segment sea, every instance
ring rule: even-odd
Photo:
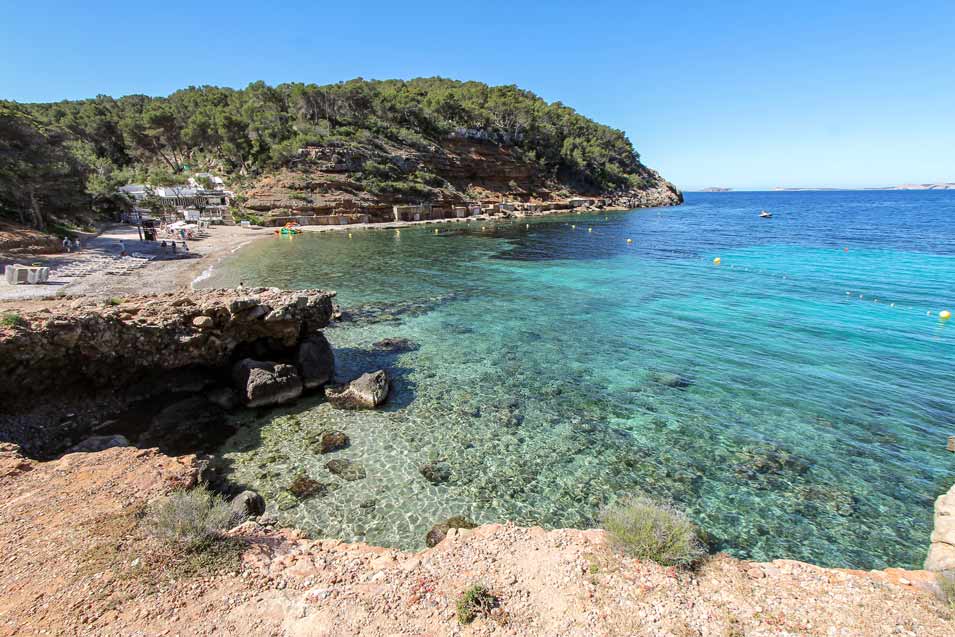
[[[279,520],[314,535],[409,549],[422,548],[430,526],[452,516],[553,528],[598,526],[603,508],[638,493],[679,507],[700,527],[711,549],[750,559],[792,558],[829,566],[861,568],[919,567],[928,547],[934,499],[955,483],[955,454],[946,451],[946,438],[955,434],[955,320],[942,320],[940,311],[955,311],[955,191],[689,192],[682,207],[320,233],[260,240],[240,250],[199,283],[205,287],[268,286],[335,289],[343,316],[324,332],[336,350],[336,380],[345,382],[369,370],[386,369],[394,385],[388,403],[376,411],[335,410],[319,394],[286,406],[237,414],[241,428],[218,452],[230,480],[260,491]],[[321,455],[314,441],[325,430],[342,430],[351,440],[347,449]],[[298,499],[288,487],[302,475],[324,485],[315,496]],[[333,459],[350,460],[346,480],[325,466]],[[380,345],[384,339],[404,339],[397,348]]]

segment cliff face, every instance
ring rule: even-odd
[[[431,203],[437,206],[455,206],[478,203],[524,202],[543,203],[564,201],[575,198],[592,198],[598,206],[645,207],[678,205],[683,202],[682,192],[651,169],[640,166],[641,187],[611,191],[605,191],[577,181],[570,175],[545,174],[539,165],[525,158],[512,147],[489,140],[450,138],[425,150],[391,144],[374,147],[333,143],[301,149],[288,168],[263,176],[245,189],[242,207],[268,218],[277,218],[340,214],[367,214],[371,221],[392,221],[392,206],[396,204]]]

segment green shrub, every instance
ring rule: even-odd
[[[702,558],[705,552],[696,527],[684,514],[670,505],[657,503],[646,497],[629,497],[607,508],[602,515],[602,526],[608,533],[614,546],[626,554],[641,559],[648,559],[667,566],[690,566]]]
[[[261,226],[264,222],[263,218],[259,215],[254,214],[245,210],[232,207],[230,211],[235,222],[248,221],[252,224]]]
[[[471,623],[479,616],[489,616],[492,610],[499,605],[499,601],[496,596],[490,593],[486,587],[480,584],[476,584],[463,591],[459,597],[456,604],[458,622],[465,625]]]
[[[235,520],[235,516],[230,507],[220,496],[211,492],[205,487],[198,487],[191,490],[176,491],[151,506],[143,521],[145,530],[151,535],[167,543],[190,551],[199,552],[213,549],[218,540],[225,539],[222,532],[230,528]]]
[[[0,320],[0,325],[7,327],[12,327],[25,326],[26,322],[20,314],[13,312],[4,314]]]

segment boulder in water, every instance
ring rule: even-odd
[[[305,388],[314,388],[322,386],[331,381],[334,375],[334,354],[330,344],[323,334],[319,333],[310,336],[299,345],[296,357],[296,363]]]
[[[236,363],[233,369],[233,379],[246,406],[253,407],[285,403],[300,396],[303,388],[301,379],[295,367],[289,365],[246,358]]]
[[[232,510],[237,516],[244,519],[256,517],[265,514],[265,502],[261,495],[252,490],[246,490],[234,497],[231,501],[230,505]]]
[[[326,388],[326,397],[333,406],[343,409],[368,409],[376,407],[384,403],[388,395],[390,387],[388,377],[384,370],[379,370],[374,372],[364,374],[346,385],[333,388]]]
[[[472,529],[477,527],[477,524],[463,516],[453,516],[432,527],[426,535],[426,544],[429,548],[435,546],[444,540],[449,530],[453,528],[460,529]]]

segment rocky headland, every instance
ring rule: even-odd
[[[205,452],[234,431],[223,416],[231,410],[258,409],[320,391],[340,409],[374,408],[388,399],[388,370],[372,370],[356,379],[335,379],[334,354],[322,332],[337,314],[332,291],[255,288],[115,298],[56,299],[4,306],[0,340],[0,485],[0,544],[4,558],[0,573],[0,634],[120,634],[359,635],[420,634],[447,635],[950,635],[955,625],[955,609],[945,602],[935,573],[955,569],[955,539],[952,527],[955,488],[936,502],[936,527],[925,571],[892,570],[865,572],[823,568],[789,560],[756,563],[716,554],[691,571],[621,556],[600,530],[547,530],[496,524],[476,527],[463,517],[437,521],[425,539],[429,548],[415,553],[308,537],[298,531],[279,528],[268,502],[212,474]],[[143,532],[139,521],[149,505],[175,489],[192,487],[205,481],[232,499],[233,509],[245,519],[228,532],[234,551],[208,563],[169,548]],[[476,582],[488,587],[500,603],[494,612],[463,628],[456,620],[455,599]],[[342,432],[323,431],[317,442],[330,451],[349,444]],[[436,462],[419,468],[426,480],[440,483],[445,468]],[[385,339],[375,348],[408,348],[415,344]],[[359,468],[344,464],[334,468],[344,479]]]

